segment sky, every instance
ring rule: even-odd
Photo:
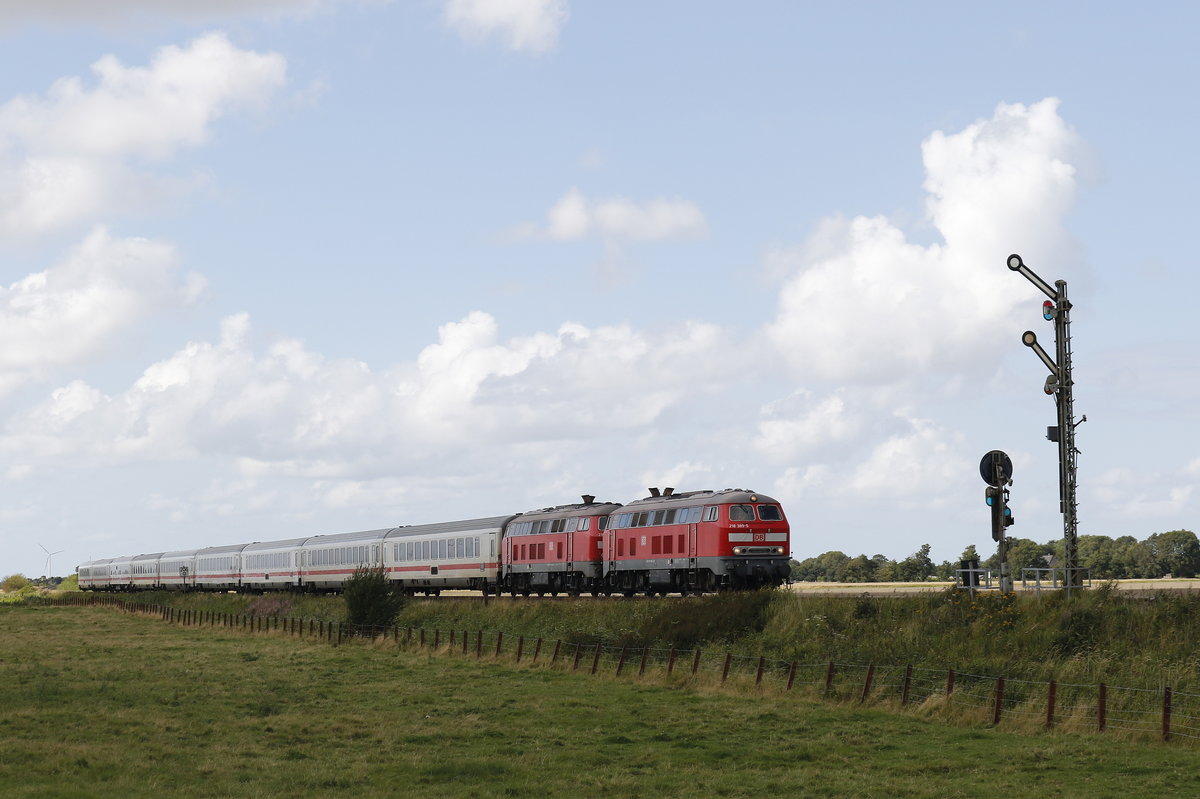
[[[513,0],[33,0],[0,5],[0,574],[67,574],[87,559],[512,513],[579,500],[633,501],[653,487],[753,489],[783,502],[797,559],[831,550],[901,559],[929,543],[935,562],[994,550],[978,467],[984,452],[1002,448],[1014,461],[1011,535],[1043,542],[1061,538],[1054,402],[1041,391],[1047,369],[1020,341],[1025,329],[1054,344],[1039,290],[1004,265],[1015,252],[1043,279],[1068,281],[1074,352],[1081,534],[1136,537],[1198,526],[1200,466],[1196,229],[1200,10],[1182,3],[835,4]]]

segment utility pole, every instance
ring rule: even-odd
[[[1073,407],[1072,351],[1069,314],[1072,306],[1068,299],[1066,281],[1059,279],[1052,287],[1028,268],[1019,254],[1011,254],[1007,260],[1008,268],[1021,274],[1050,298],[1043,303],[1043,318],[1054,323],[1056,356],[1052,359],[1039,344],[1033,330],[1022,333],[1022,343],[1033,350],[1051,372],[1044,385],[1044,392],[1055,397],[1057,412],[1057,426],[1047,428],[1047,439],[1058,444],[1059,461],[1060,511],[1063,517],[1064,559],[1064,587],[1069,595],[1073,590],[1082,589],[1082,570],[1078,564],[1077,465],[1079,451],[1075,445],[1075,427],[1087,420],[1085,415],[1075,422]]]

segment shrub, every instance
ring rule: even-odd
[[[0,585],[0,590],[9,593],[17,592],[30,585],[30,581],[21,574],[14,574],[4,578]]]
[[[385,571],[381,568],[360,567],[344,584],[343,591],[347,614],[347,620],[354,625],[383,627],[391,625],[404,605],[405,599],[403,593],[389,580]]]

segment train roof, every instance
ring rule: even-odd
[[[404,537],[422,535],[434,535],[456,533],[470,533],[494,530],[498,531],[519,514],[507,515],[438,523],[397,527],[388,532],[388,540]]]
[[[152,553],[140,554],[132,558],[133,561],[159,560],[164,553],[159,552],[157,553]]]
[[[258,551],[299,547],[312,537],[302,537],[290,539],[252,543],[245,546],[244,552]]]
[[[197,551],[196,555],[207,555],[227,553],[237,553],[242,551],[248,544],[243,543],[203,548]]]
[[[380,529],[320,535],[299,539],[301,546],[316,546],[337,545],[348,542],[383,540],[393,528]]]
[[[520,515],[522,520],[578,516],[606,515],[621,507],[621,503],[611,502],[593,502],[588,502],[562,505],[531,510]]]
[[[773,503],[778,504],[777,500],[750,490],[738,488],[729,488],[721,490],[702,490],[686,492],[675,492],[669,488],[656,495],[657,489],[652,489],[650,496],[627,503],[626,507],[639,507],[647,505],[669,505],[677,503],[685,504],[718,502],[723,503],[740,503],[744,502]]]

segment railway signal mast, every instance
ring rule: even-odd
[[[1072,356],[1069,313],[1072,306],[1068,299],[1066,281],[1059,279],[1053,287],[1029,269],[1019,254],[1011,254],[1007,260],[1008,269],[1019,273],[1050,298],[1043,303],[1043,319],[1054,322],[1056,351],[1054,359],[1038,344],[1036,335],[1032,330],[1022,333],[1022,343],[1034,351],[1050,372],[1044,384],[1044,392],[1055,397],[1057,409],[1057,426],[1047,428],[1047,438],[1058,444],[1059,458],[1060,507],[1063,518],[1064,540],[1064,587],[1068,594],[1083,587],[1082,570],[1078,564],[1077,473],[1077,459],[1079,452],[1075,446],[1075,427],[1087,420],[1085,415],[1075,422],[1073,410],[1073,395]]]

